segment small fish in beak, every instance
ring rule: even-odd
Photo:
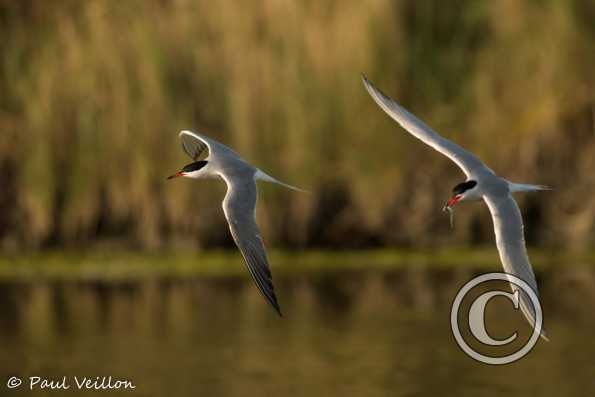
[[[450,199],[449,199],[445,206],[444,206],[442,210],[444,211],[448,211],[450,216],[450,225],[451,229],[454,228],[454,211],[452,207],[457,203],[463,198],[463,194],[457,194]]]
[[[452,207],[447,204],[443,207],[442,211],[446,211],[449,212],[450,220],[450,228],[453,229],[454,227],[454,211]]]

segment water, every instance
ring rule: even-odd
[[[276,284],[285,317],[279,319],[260,297],[247,278],[146,279],[114,282],[84,281],[3,281],[0,285],[0,339],[2,343],[0,396],[47,395],[73,396],[90,394],[71,387],[68,391],[45,391],[9,390],[4,386],[9,376],[41,376],[49,378],[110,376],[132,380],[135,391],[115,390],[94,395],[179,396],[446,396],[451,395],[496,396],[505,395],[576,396],[592,395],[595,390],[595,343],[593,339],[593,304],[595,300],[595,272],[587,268],[559,266],[565,270],[538,274],[550,343],[539,342],[533,351],[521,361],[501,368],[477,363],[462,353],[453,340],[449,325],[450,303],[459,288],[475,274],[469,270],[433,270],[412,268],[392,271],[353,271],[277,277]],[[523,320],[504,303],[487,312],[495,330],[524,326]]]

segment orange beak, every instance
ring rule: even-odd
[[[459,194],[460,195],[456,195],[450,199],[447,203],[445,207],[451,207],[453,206],[462,199],[463,196]]]
[[[169,180],[174,178],[183,176],[183,173],[182,172],[178,172],[166,178]]]

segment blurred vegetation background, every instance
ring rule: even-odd
[[[590,0],[492,1],[460,0],[446,7],[439,1],[342,0],[328,1],[263,0],[258,2],[189,0],[63,1],[0,1],[0,246],[5,252],[56,247],[85,247],[111,243],[144,250],[168,247],[224,247],[233,245],[220,205],[225,189],[223,182],[165,181],[165,177],[189,162],[180,148],[177,133],[181,128],[203,132],[234,148],[247,160],[283,181],[311,190],[310,196],[263,184],[258,215],[267,243],[281,248],[326,247],[433,247],[448,244],[484,244],[494,240],[487,208],[480,203],[461,206],[456,213],[456,228],[450,232],[448,217],[440,211],[453,186],[465,176],[447,160],[408,135],[375,105],[360,83],[360,72],[438,131],[476,152],[497,172],[513,181],[552,185],[554,192],[518,197],[526,219],[529,244],[583,250],[592,246],[595,236],[595,28],[595,4]]]

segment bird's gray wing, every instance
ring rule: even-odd
[[[523,223],[521,213],[516,202],[510,194],[504,195],[485,195],[484,199],[489,209],[492,216],[497,246],[503,267],[505,272],[516,276],[525,281],[533,290],[538,296],[538,290],[536,280],[527,254],[524,237]],[[513,283],[510,284],[513,291],[519,290],[520,306],[523,313],[532,326],[536,323],[535,310],[529,296]],[[545,339],[545,331],[542,327],[541,334]]]
[[[198,160],[206,149],[211,156],[221,156],[219,155],[239,157],[232,149],[202,134],[186,130],[182,130],[179,134],[182,144],[183,150],[194,160]]]
[[[486,172],[493,173],[481,160],[471,153],[458,145],[446,139],[441,136],[420,120],[378,89],[363,75],[362,76],[364,85],[368,92],[377,104],[392,118],[407,131],[417,138],[449,158],[458,165],[469,179],[473,175]]]
[[[209,147],[208,141],[194,133],[189,131],[181,131],[179,135],[181,140],[183,150],[194,160],[198,160],[205,150],[210,150]]]
[[[252,176],[246,177],[235,177],[223,176],[228,188],[223,204],[223,209],[230,228],[231,233],[235,242],[242,254],[249,272],[261,293],[281,316],[281,311],[274,290],[271,273],[269,269],[267,256],[263,242],[256,222],[255,211],[257,196],[256,184]]]

